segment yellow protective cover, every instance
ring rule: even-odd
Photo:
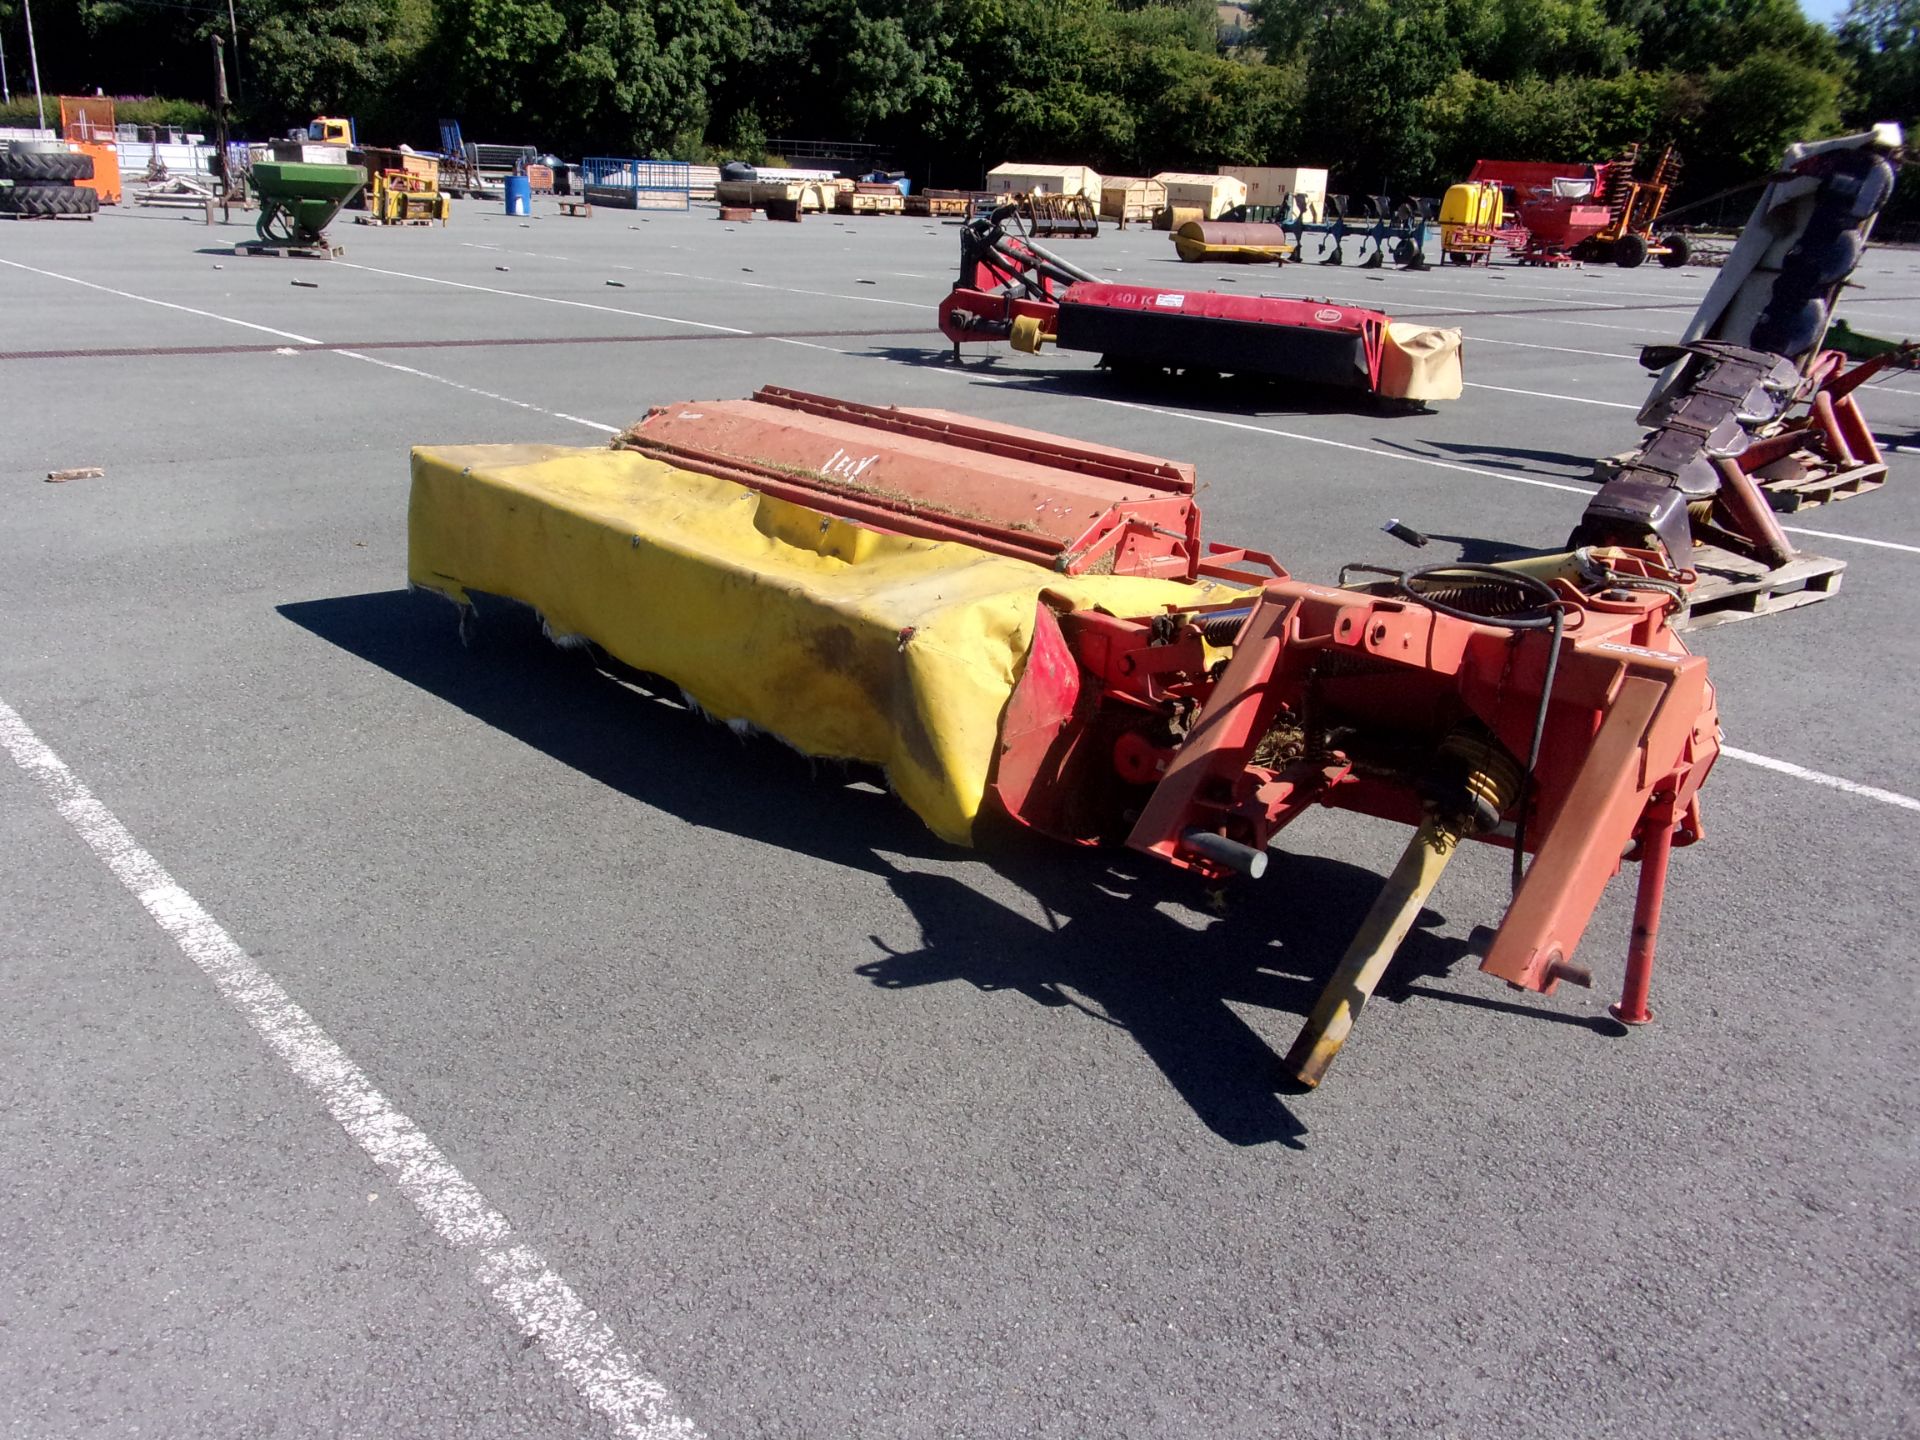
[[[968,844],[993,763],[1001,716],[1024,661],[1041,592],[1062,606],[1137,616],[1229,598],[1235,587],[1116,576],[1070,578],[956,543],[882,535],[807,508],[625,450],[512,445],[415,448],[409,526],[409,578],[465,604],[469,590],[507,596],[533,605],[556,634],[585,636],[627,664],[668,677],[716,719],[748,722],[810,755],[882,764],[901,797],[943,838]]]
[[[1462,335],[1458,330],[1423,326],[1407,322],[1390,322],[1386,328],[1378,392],[1384,396],[1420,401],[1458,399],[1463,389]]]

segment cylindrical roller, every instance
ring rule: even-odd
[[[1294,246],[1281,225],[1271,223],[1189,220],[1175,231],[1174,242],[1181,259],[1187,261],[1216,260],[1252,263],[1283,260]]]

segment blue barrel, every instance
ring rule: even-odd
[[[505,210],[508,215],[523,216],[530,216],[532,205],[531,181],[525,176],[508,176],[504,181]]]

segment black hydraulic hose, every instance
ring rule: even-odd
[[[1516,804],[1515,830],[1510,877],[1512,890],[1517,893],[1524,875],[1526,834],[1535,771],[1540,757],[1564,630],[1565,604],[1551,586],[1536,577],[1490,565],[1459,562],[1409,571],[1398,579],[1399,588],[1411,599],[1451,618],[1515,631],[1550,630],[1550,644],[1542,690]],[[1455,576],[1504,585],[1537,601],[1535,608],[1504,615],[1480,614],[1420,591],[1421,582],[1437,584]]]
[[[1049,263],[1071,281],[1093,282],[1096,278],[1091,274],[1028,238],[1025,242],[1030,250],[1038,257]]]
[[[1069,284],[1092,278],[1084,272],[1068,266],[1041,248],[1023,239],[1024,251],[1012,249],[1008,238],[1003,234],[995,237],[993,244],[994,252],[1023,271],[1038,274],[1061,283]]]

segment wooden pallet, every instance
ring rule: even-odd
[[[1700,578],[1692,593],[1691,609],[1675,628],[1682,631],[1702,629],[1812,604],[1832,597],[1839,589],[1846,562],[1803,553],[1777,569],[1716,546],[1696,546],[1690,564]]]
[[[884,194],[841,190],[836,197],[835,208],[838,213],[861,215],[894,215],[905,214],[906,200],[895,187],[881,187],[891,193]]]
[[[569,217],[592,218],[593,212],[592,204],[585,199],[562,197],[555,200],[561,214]]]
[[[329,259],[343,256],[345,251],[343,246],[306,247],[280,244],[256,240],[236,243],[232,248],[232,253],[237,256],[270,256],[280,258]]]
[[[1774,512],[1789,514],[1860,495],[1881,487],[1886,482],[1887,466],[1883,463],[1858,465],[1846,470],[1825,470],[1816,457],[1796,452],[1754,472],[1751,478]],[[1594,462],[1591,478],[1603,484],[1639,460],[1641,452],[1637,450],[1601,457]]]
[[[959,217],[963,218],[969,215],[975,204],[973,197],[921,193],[905,196],[905,214],[926,218]]]
[[[1807,465],[1799,454],[1791,454],[1755,472],[1753,478],[1773,509],[1782,513],[1791,513],[1848,498],[1877,489],[1885,483],[1888,468],[1884,463],[1856,465],[1848,469],[1827,469],[1816,460]]]

